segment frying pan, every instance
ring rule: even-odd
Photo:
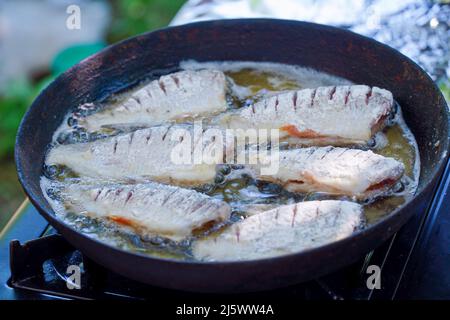
[[[245,19],[203,22],[168,28],[145,34],[120,42],[81,62],[60,76],[38,96],[24,117],[18,132],[15,154],[19,179],[26,193],[35,207],[68,241],[94,261],[124,276],[149,284],[168,288],[202,292],[244,292],[265,290],[297,283],[318,277],[357,260],[392,236],[411,216],[424,214],[448,157],[449,139],[449,114],[444,98],[428,75],[411,60],[387,46],[365,37],[337,28],[305,22],[267,19]],[[285,256],[251,261],[201,263],[158,258],[122,250],[88,237],[58,220],[43,195],[39,182],[43,169],[44,155],[55,131],[69,111],[83,103],[102,100],[112,93],[122,90],[144,78],[152,78],[176,69],[181,61],[188,59],[203,61],[242,61],[275,62],[305,66],[345,78],[354,82],[390,89],[401,106],[407,123],[416,137],[420,152],[421,168],[420,181],[415,197],[376,223],[344,239],[324,246]]]

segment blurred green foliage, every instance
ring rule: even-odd
[[[439,86],[444,95],[445,98],[450,108],[450,78],[446,81],[441,83]]]
[[[36,95],[37,91],[27,80],[24,79],[13,83],[6,89],[7,95],[6,95],[0,99],[0,159],[1,159],[7,156],[12,156],[17,128],[24,113]]]
[[[168,25],[168,24],[183,4],[184,4],[185,0],[112,0],[113,10],[113,18],[112,23],[108,37],[108,42],[114,42],[148,31]]]

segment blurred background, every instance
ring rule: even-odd
[[[60,74],[78,62],[110,44],[135,35],[171,24],[176,25],[199,20],[247,17],[269,17],[304,20],[338,26],[372,37],[397,49],[417,62],[430,74],[450,101],[450,0],[335,0],[331,1],[315,0],[108,0],[0,0],[0,230],[25,197],[17,181],[13,159],[15,135],[22,116],[38,93]]]

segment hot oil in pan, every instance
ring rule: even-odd
[[[60,208],[59,213],[64,212],[64,219],[81,231],[93,237],[124,249],[165,258],[192,259],[190,252],[190,244],[195,238],[208,236],[217,234],[227,225],[253,214],[282,205],[308,200],[339,199],[352,200],[347,197],[337,197],[321,193],[295,194],[287,192],[277,185],[255,181],[248,176],[239,165],[221,165],[214,184],[201,187],[197,190],[227,202],[233,207],[233,214],[229,221],[213,230],[198,230],[193,238],[178,243],[162,238],[141,239],[132,232],[108,223],[69,212],[63,203],[59,203]],[[290,67],[271,64],[227,63],[198,65],[187,63],[184,68],[212,67],[223,70],[231,80],[231,85],[236,95],[229,97],[230,109],[242,108],[266,95],[279,91],[331,85],[350,84],[348,81],[301,68],[294,70]],[[384,131],[376,136],[366,149],[371,149],[376,153],[397,159],[405,165],[405,174],[401,181],[394,187],[390,194],[378,199],[370,199],[364,203],[366,226],[372,224],[404,203],[413,196],[416,189],[419,172],[419,161],[416,143],[412,134],[404,122],[398,105],[395,116],[388,120],[388,124]],[[77,176],[67,168],[60,168],[53,178],[62,181],[69,179],[76,182]],[[105,136],[117,133],[113,131],[105,130],[100,135]],[[115,102],[122,100],[128,93],[114,97]],[[77,137],[73,140],[88,140],[93,137]],[[212,119],[203,119],[207,123]],[[185,123],[192,119],[184,119]]]

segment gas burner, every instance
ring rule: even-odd
[[[58,234],[51,234],[22,244],[18,241],[12,241],[10,245],[10,253],[11,277],[8,284],[13,288],[62,298],[83,299],[120,299],[144,300],[156,297],[160,298],[165,295],[184,297],[193,293],[184,293],[145,285],[125,278],[103,268],[82,254],[68,243]],[[368,254],[362,261],[351,266],[331,277],[329,276],[302,284],[266,292],[240,295],[257,298],[284,297],[307,299],[315,298],[320,299],[332,299],[339,300],[353,298],[366,299],[371,290],[360,286],[365,283],[366,276],[363,269],[371,259],[372,255]],[[75,269],[79,274],[80,284],[75,283],[71,277]],[[207,296],[204,294],[195,294],[202,298]]]

